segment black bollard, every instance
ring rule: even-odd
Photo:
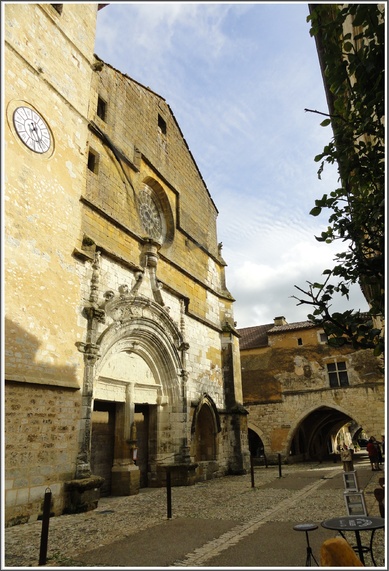
[[[254,468],[253,457],[254,456],[250,455],[251,473],[251,485],[254,489],[255,486],[254,477]]]
[[[40,549],[39,562],[39,566],[46,564],[47,557],[48,539],[50,513],[52,493],[49,487],[45,492],[44,501],[42,521],[42,527]]]
[[[171,474],[169,469],[167,469],[166,474],[166,480],[167,500],[167,518],[170,519],[172,518],[172,511],[171,490]]]
[[[278,461],[279,471],[279,475],[280,479],[282,477],[281,462],[281,455],[279,452],[278,457]]]

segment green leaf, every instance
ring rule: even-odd
[[[314,239],[330,244],[336,240],[341,241],[343,250],[334,257],[334,267],[323,272],[324,284],[308,282],[308,291],[298,288],[305,296],[298,304],[307,303],[311,309],[310,317],[316,323],[321,323],[335,339],[340,338],[340,343],[349,343],[356,349],[373,349],[376,355],[381,355],[385,347],[383,334],[370,318],[363,321],[360,314],[346,308],[343,312],[334,313],[331,308],[339,297],[343,305],[349,301],[350,285],[359,283],[367,296],[371,314],[385,316],[385,191],[385,86],[385,21],[381,5],[375,3],[343,5],[325,4],[311,4],[309,19],[311,37],[320,35],[323,47],[320,56],[324,71],[325,87],[332,92],[331,116],[320,122],[322,126],[332,125],[333,137],[313,160],[320,165],[316,173],[320,181],[325,166],[334,164],[338,170],[338,187],[316,201],[310,215],[317,216],[329,208],[327,229]],[[350,19],[353,23],[344,35],[345,23]],[[334,280],[334,284],[327,283],[330,278]]]

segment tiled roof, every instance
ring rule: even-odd
[[[268,329],[268,333],[276,333],[286,331],[302,329],[309,328],[317,326],[313,323],[310,321],[302,321],[300,322],[294,322],[294,323],[277,326],[272,325],[274,326],[269,330]]]
[[[238,329],[237,330],[240,336],[240,350],[257,348],[262,347],[266,347],[268,344],[268,335],[283,332],[309,328],[317,326],[310,321],[303,321],[277,326],[275,326],[274,323]]]
[[[238,329],[238,333],[240,334],[240,350],[260,347],[268,345],[267,333],[269,329],[273,328],[274,323],[264,325],[248,327],[246,328]]]

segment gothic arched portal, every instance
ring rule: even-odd
[[[187,447],[186,426],[176,426],[177,410],[182,409],[184,419],[186,402],[183,396],[183,353],[186,349],[181,333],[167,312],[156,303],[141,297],[120,297],[107,302],[106,313],[114,321],[104,329],[97,341],[100,355],[93,370],[93,401],[98,404],[100,410],[109,410],[114,403],[115,416],[114,453],[112,468],[112,495],[130,495],[137,492],[136,488],[152,485],[160,476],[163,466],[174,463]]]
[[[217,433],[221,431],[219,416],[215,405],[213,401],[206,393],[201,399],[197,407],[193,418],[192,427],[192,436],[194,439],[194,454],[196,462],[207,461],[212,461],[216,460],[217,447],[216,442]]]

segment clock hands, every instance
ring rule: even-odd
[[[43,144],[43,142],[40,129],[38,128],[37,124],[32,121],[28,124],[30,135],[35,147],[35,151],[36,150],[38,145],[40,149],[43,153],[45,150]]]
[[[40,142],[41,139],[39,130],[38,129],[36,124],[32,121],[31,122],[29,125],[29,129],[31,138],[37,142]],[[36,138],[32,135],[35,134]]]

